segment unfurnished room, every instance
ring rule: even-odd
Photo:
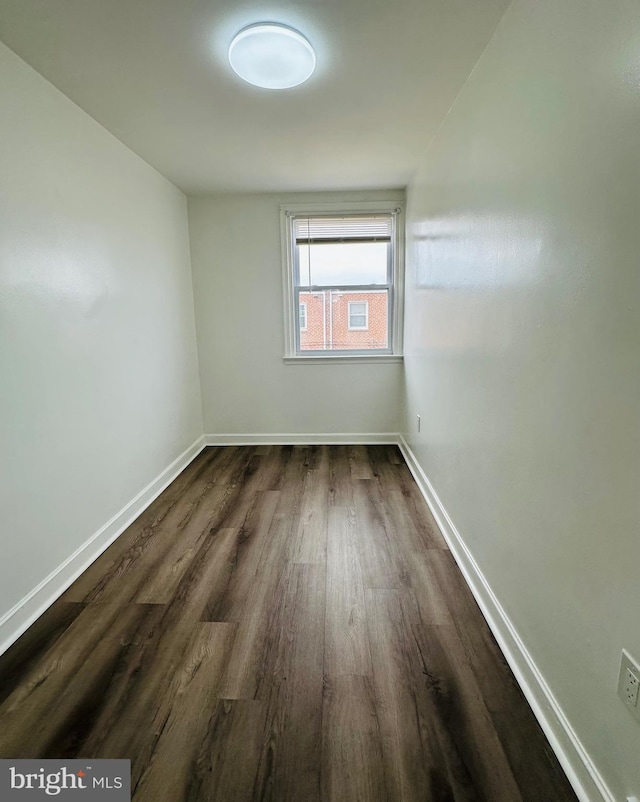
[[[640,2],[636,0],[147,0],[0,0],[0,802],[55,799],[67,802],[640,802]]]

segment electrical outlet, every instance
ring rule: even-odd
[[[624,678],[623,699],[628,706],[633,707],[637,706],[639,683],[639,678],[627,667]]]
[[[421,416],[419,415],[417,415],[417,431],[420,432],[421,428]]]
[[[629,711],[633,714],[636,719],[640,721],[640,707],[639,703],[640,681],[640,666],[631,656],[627,651],[623,649],[622,653],[618,684],[618,694]]]

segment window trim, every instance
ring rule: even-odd
[[[379,362],[402,360],[404,280],[404,200],[382,200],[377,201],[289,204],[281,204],[280,209],[284,307],[284,351],[283,358],[286,363],[293,363],[297,361],[316,362],[329,362],[333,361],[345,363],[351,360]],[[299,353],[296,309],[297,289],[294,285],[295,245],[293,234],[293,222],[295,217],[302,215],[317,216],[330,215],[334,213],[348,215],[391,214],[394,218],[392,245],[394,260],[391,285],[389,291],[389,309],[390,319],[389,334],[390,346],[387,351],[371,350],[341,350]]]
[[[347,322],[349,332],[350,331],[369,331],[369,304],[368,300],[361,300],[359,301],[348,301]],[[351,323],[352,312],[351,311],[351,307],[356,304],[360,305],[364,305],[365,309],[364,310],[365,324],[362,326],[353,326]],[[357,317],[361,317],[361,313],[357,313]]]

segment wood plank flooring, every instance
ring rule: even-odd
[[[396,446],[264,446],[207,448],[141,516],[0,659],[0,758],[130,758],[135,802],[523,802],[573,802],[577,801],[482,617]]]

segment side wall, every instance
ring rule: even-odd
[[[202,427],[185,196],[5,47],[0,44],[0,105],[2,109],[2,136],[0,140],[0,434],[0,507],[2,511],[0,577],[0,618],[71,555],[201,435]]]
[[[283,363],[283,301],[280,229],[280,204],[289,203],[324,202],[334,200],[373,200],[381,198],[404,199],[404,192],[390,192],[330,195],[326,193],[285,195],[267,194],[208,195],[189,198],[189,216],[205,431],[211,434],[333,434],[398,432],[399,420],[399,396],[402,368],[400,363],[319,365]]]
[[[434,140],[425,150],[424,164],[409,192],[405,363],[407,402],[404,435],[473,557],[592,761],[618,801],[640,791],[640,727],[615,695],[621,648],[640,658],[639,604],[640,355],[640,7],[636,1],[515,0]],[[422,431],[417,434],[416,415],[422,415]]]

